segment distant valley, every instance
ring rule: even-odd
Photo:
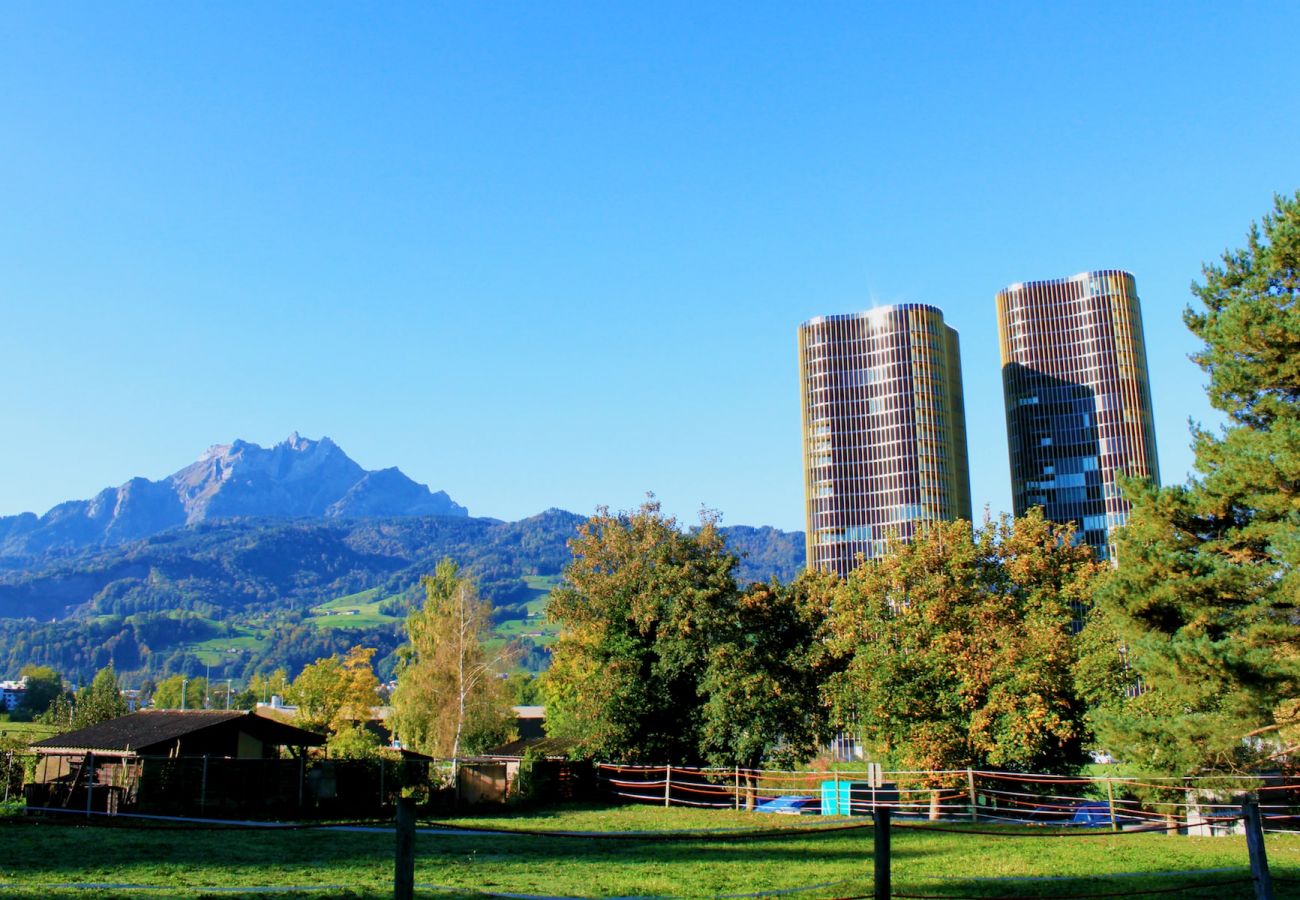
[[[268,450],[242,441],[211,448],[198,462],[157,483],[138,478],[89,500],[61,504],[46,514],[0,517],[0,671],[12,677],[25,662],[47,664],[78,678],[110,662],[133,683],[178,672],[239,680],[281,666],[293,672],[318,658],[360,643],[377,648],[381,674],[391,670],[404,616],[419,597],[419,578],[448,556],[475,575],[483,593],[497,605],[497,640],[516,639],[524,649],[523,666],[544,669],[553,632],[542,616],[546,597],[570,557],[567,542],[585,517],[555,509],[515,522],[470,517],[465,507],[392,469],[368,473],[327,438],[315,442],[296,435]],[[790,578],[803,563],[803,533],[735,526],[723,530],[741,559],[741,579]]]

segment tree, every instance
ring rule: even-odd
[[[58,695],[64,691],[62,676],[51,667],[28,664],[21,669],[20,678],[26,678],[26,690],[16,711],[22,718],[33,719],[45,713]]]
[[[1184,320],[1205,346],[1192,357],[1209,376],[1208,396],[1227,419],[1221,431],[1193,429],[1196,476],[1189,484],[1162,489],[1133,481],[1125,488],[1131,507],[1128,524],[1116,534],[1118,567],[1098,593],[1099,616],[1092,627],[1108,629],[1125,648],[1128,690],[1118,688],[1113,679],[1097,678],[1089,691],[1099,738],[1123,759],[1162,772],[1234,771],[1300,749],[1290,736],[1300,723],[1300,629],[1296,623],[1300,592],[1300,287],[1300,191],[1292,198],[1277,196],[1273,212],[1249,230],[1246,248],[1224,253],[1221,264],[1203,267],[1204,283],[1192,287],[1203,308],[1186,310]]]
[[[154,688],[151,703],[155,709],[185,709],[192,710],[205,708],[208,684],[204,677],[191,678],[181,675],[174,675],[160,681]]]
[[[506,691],[513,705],[520,706],[540,705],[542,701],[541,677],[525,671],[518,671],[510,674],[506,681]]]
[[[975,531],[967,521],[931,522],[908,544],[893,540],[884,556],[861,562],[836,591],[831,617],[834,648],[846,658],[846,670],[829,680],[828,690],[844,723],[858,722],[867,741],[900,767],[929,770],[986,767],[1058,772],[1078,762],[1081,734],[1080,709],[1072,690],[1072,609],[1085,605],[1097,566],[1088,547],[1074,544],[1072,529],[1046,521],[1038,509],[1019,519],[1002,518]]]
[[[373,708],[379,704],[378,680],[374,673],[371,661],[376,651],[372,648],[353,646],[344,657],[333,655],[306,666],[292,684],[288,693],[289,700],[298,706],[297,718],[299,726],[311,730],[320,730],[336,733],[347,727],[361,725],[372,717]]]
[[[819,699],[821,685],[839,664],[828,646],[830,605],[837,581],[833,575],[804,571],[790,584],[752,584],[738,599],[725,631],[712,643],[698,692],[704,699],[700,748],[709,765],[755,769],[770,761],[789,766],[810,759],[829,736],[829,707]]]
[[[711,641],[730,631],[725,624],[734,614],[738,593],[734,579],[737,558],[727,551],[713,514],[704,514],[700,528],[684,533],[652,498],[634,512],[612,515],[604,508],[582,525],[570,545],[574,557],[566,568],[562,585],[551,593],[547,614],[562,626],[546,681],[549,734],[576,738],[587,752],[614,760],[681,763],[699,760],[706,701],[700,686],[711,661]]]
[[[457,757],[465,750],[482,750],[509,737],[510,707],[503,680],[498,677],[511,658],[511,647],[490,654],[484,644],[492,625],[492,604],[480,597],[475,585],[451,559],[442,559],[433,575],[422,578],[425,600],[406,620],[407,643],[398,650],[397,684],[392,697],[394,731],[405,746],[436,755]]]
[[[278,668],[268,674],[260,672],[256,673],[249,679],[247,691],[253,698],[253,706],[258,702],[270,704],[272,696],[286,697],[289,691],[290,683],[284,668]]]
[[[328,738],[326,745],[327,757],[334,759],[360,759],[374,757],[383,745],[378,735],[362,724],[345,724]]]
[[[82,728],[125,715],[128,711],[126,701],[122,696],[115,671],[111,665],[97,671],[90,685],[83,687],[76,692],[72,702],[72,717],[74,729]]]

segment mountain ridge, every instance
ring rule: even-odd
[[[137,476],[115,488],[105,488],[90,499],[64,501],[41,516],[28,512],[0,518],[0,559],[8,558],[10,565],[52,553],[73,553],[90,548],[116,546],[179,527],[210,520],[239,518],[288,519],[303,517],[331,519],[401,516],[468,516],[468,509],[453,501],[445,491],[436,492],[404,475],[397,467],[364,470],[327,436],[315,441],[293,432],[286,440],[267,448],[241,439],[211,446],[194,462],[156,482]]]

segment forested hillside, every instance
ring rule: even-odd
[[[549,637],[541,616],[545,596],[571,557],[567,542],[584,518],[558,509],[516,522],[449,516],[329,519],[207,521],[173,529],[120,546],[32,560],[25,568],[0,574],[0,672],[13,675],[26,663],[45,664],[82,679],[111,662],[129,683],[179,672],[240,680],[281,666],[293,672],[315,659],[360,643],[376,647],[381,672],[390,672],[405,613],[419,597],[419,580],[445,556],[456,560],[478,580],[483,594],[495,603],[501,635],[521,642],[527,667],[544,668]],[[803,562],[803,534],[740,526],[727,530],[729,541],[742,558],[740,580],[789,579]]]

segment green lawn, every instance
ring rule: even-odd
[[[740,840],[718,834],[693,834],[682,840],[572,838],[529,835],[422,833],[417,837],[416,881],[425,897],[471,897],[491,893],[573,897],[652,896],[703,897],[822,886],[793,896],[812,898],[845,897],[871,893],[873,832],[867,828]],[[0,822],[0,837],[8,848],[0,868],[0,897],[266,896],[254,888],[299,887],[301,897],[391,897],[393,835],[389,832],[201,830],[56,824],[9,819]],[[1204,886],[1176,896],[1216,899],[1250,895],[1250,885],[1228,883],[1246,876],[1246,851],[1243,838],[1190,838],[1152,834],[1097,834],[1091,837],[1057,838],[1026,829],[1004,837],[898,828],[894,833],[893,882],[897,893],[949,896],[1051,897],[1079,893],[1122,892],[1141,897],[1140,889],[1166,890],[1191,883]],[[513,829],[618,832],[712,829],[786,829],[844,823],[848,820],[648,807],[582,808],[446,820],[443,824]],[[1268,836],[1269,852],[1279,898],[1300,898],[1300,836]],[[1201,870],[1201,875],[1167,874],[1184,870]],[[58,885],[96,885],[78,890]]]
[[[19,736],[29,743],[45,739],[66,730],[57,726],[34,722],[21,722],[1,721],[0,726],[0,737]]]

